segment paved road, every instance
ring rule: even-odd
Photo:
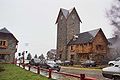
[[[87,77],[93,77],[97,79],[98,80],[109,80],[111,79],[107,79],[102,76],[102,71],[99,69],[83,69],[79,68],[67,67],[62,67],[61,72],[65,72],[75,74],[86,74]]]

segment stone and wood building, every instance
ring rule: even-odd
[[[69,42],[73,37],[73,35],[81,33],[80,32],[80,24],[81,20],[80,17],[79,17],[77,12],[75,8],[73,8],[69,10],[63,9],[61,8],[58,15],[56,22],[57,26],[57,57],[61,59],[62,61],[67,60],[67,54],[68,56],[67,51],[67,45]]]
[[[9,62],[11,63],[14,62],[15,58],[15,54],[17,51],[18,40],[16,39],[14,35],[5,28],[1,28],[3,29],[0,29],[0,62],[10,63]]]
[[[75,35],[68,44],[67,46],[68,48],[68,52],[69,54],[67,58],[69,60],[74,60],[76,62],[80,62],[88,60],[92,60],[96,61],[97,64],[99,64],[103,63],[107,55],[108,47],[108,42],[101,28],[99,29],[97,29],[93,30],[78,34]]]
[[[68,10],[61,8],[58,15],[56,22],[57,26],[57,59],[59,59],[63,61],[68,60],[72,60],[77,63],[82,61],[90,59],[95,60],[98,64],[102,62],[106,56],[108,49],[108,41],[105,36],[101,28],[89,31],[82,33],[80,33],[80,23],[82,23],[82,22],[75,8],[75,7],[73,8],[69,10]]]

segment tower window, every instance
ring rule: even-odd
[[[62,15],[60,19],[61,19],[62,21],[63,17]]]
[[[75,15],[73,13],[72,18],[75,19]]]
[[[73,50],[73,46],[71,46],[71,50]]]

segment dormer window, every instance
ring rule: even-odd
[[[62,21],[63,17],[63,16],[61,16],[60,18]]]
[[[73,13],[72,18],[75,19],[75,15]]]
[[[0,40],[0,48],[6,48],[7,46],[7,41],[5,40]]]

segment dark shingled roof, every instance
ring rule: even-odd
[[[78,17],[80,22],[82,23],[82,22],[74,6],[73,8],[72,8],[69,10],[61,8],[60,7],[60,12],[58,13],[62,12],[66,19],[67,19],[70,14],[71,14],[74,9]],[[58,17],[56,21],[57,24],[59,16],[59,14]]]
[[[76,38],[71,39],[69,43],[67,44],[70,45],[77,44],[81,44],[85,43],[92,42],[92,41],[97,34],[101,29],[102,28],[97,29],[86,32],[74,35],[78,37]]]
[[[18,41],[12,33],[5,28],[1,28],[3,29],[0,29],[0,33],[9,34],[13,36],[16,40],[18,43]]]
[[[13,34],[6,29],[7,28],[2,28],[1,30],[0,28],[0,33],[4,33]]]

